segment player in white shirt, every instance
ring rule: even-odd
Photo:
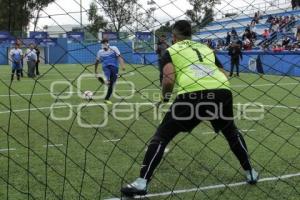
[[[15,73],[17,75],[17,79],[19,82],[21,75],[22,67],[23,53],[21,49],[20,48],[20,44],[18,43],[16,43],[14,48],[10,50],[9,55],[9,59],[10,59],[12,64],[12,68],[11,81],[13,81]]]
[[[29,48],[30,49],[27,49],[25,56],[27,63],[28,69],[28,73],[27,73],[29,78],[34,78],[35,76],[35,69],[37,60],[37,56],[36,52],[34,48],[35,47],[34,44],[31,44]]]
[[[107,104],[111,104],[113,103],[109,100],[113,92],[113,88],[115,83],[116,83],[118,77],[119,65],[120,64],[122,68],[122,70],[125,70],[125,66],[123,58],[121,56],[120,52],[118,48],[114,46],[110,46],[108,41],[107,39],[103,39],[101,43],[102,43],[102,48],[97,54],[97,56],[95,66],[95,70],[96,76],[98,73],[98,66],[101,61],[102,64],[102,68],[107,81],[108,89],[106,97],[104,102]],[[100,80],[102,78],[98,77],[98,80]]]

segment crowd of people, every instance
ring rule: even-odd
[[[207,45],[214,49],[219,50],[227,50],[233,45],[239,44],[242,50],[246,50],[247,51],[251,50],[256,49],[268,50],[276,52],[288,50],[289,51],[299,51],[300,39],[300,26],[298,27],[296,32],[294,36],[290,34],[291,27],[295,26],[296,19],[294,15],[288,16],[276,16],[270,15],[265,22],[268,27],[260,34],[257,33],[256,25],[261,23],[262,17],[260,12],[256,12],[253,17],[251,23],[247,25],[241,37],[239,35],[235,28],[228,32],[226,38],[224,39],[211,40],[211,39],[206,40]],[[283,41],[277,41],[275,45],[273,45],[274,41],[277,37],[277,33],[280,33],[281,35],[286,36]],[[260,40],[256,42],[259,38]]]

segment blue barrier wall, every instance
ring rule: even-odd
[[[4,65],[8,64],[7,51],[7,47],[0,47],[0,65]]]
[[[250,62],[250,58],[252,60],[256,60],[258,56],[260,56],[263,68],[265,74],[276,75],[296,76],[300,76],[300,52],[283,52],[279,53],[269,52],[258,51],[254,52],[253,51],[251,52],[243,52],[243,59],[240,66],[240,71],[243,72],[254,72],[249,69]],[[225,70],[229,71],[230,69],[230,58],[228,54],[228,52],[218,52],[217,55],[221,62],[224,66]]]
[[[267,74],[293,76],[300,76],[300,52],[283,52],[279,53],[258,51],[252,51],[250,52],[243,52],[243,59],[240,68],[241,72],[254,72],[249,69],[250,60],[256,60],[258,56],[260,56],[264,71]],[[54,64],[91,64],[95,62],[96,55],[101,46],[99,43],[91,44],[85,44],[75,43],[68,44],[66,38],[61,38],[57,40],[58,44],[45,49],[45,55],[47,63]],[[158,65],[158,56],[154,53],[133,53],[132,48],[132,44],[129,40],[128,42],[112,42],[110,45],[118,47],[127,64]],[[230,58],[227,52],[217,52],[217,55],[227,71],[230,71]],[[0,64],[4,65],[8,63],[7,56],[7,46],[0,46]]]
[[[68,52],[67,56],[68,64],[91,64],[95,62],[96,57],[97,53],[101,47],[102,46],[98,43],[91,44],[71,43],[72,44],[68,44]],[[132,63],[132,46],[131,42],[111,42],[110,45],[113,46],[117,46],[121,53],[126,63]]]
[[[158,56],[154,53],[133,53],[132,56],[132,64],[136,64],[149,65],[158,65]]]
[[[89,44],[71,43],[73,44],[68,44],[68,54],[67,56],[68,60],[68,64],[90,64],[95,62],[96,54],[100,47],[100,44]]]
[[[52,64],[67,64],[68,62],[68,48],[67,39],[63,38],[58,38],[56,46],[51,46],[45,50],[45,55],[47,63]]]

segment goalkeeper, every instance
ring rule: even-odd
[[[174,45],[169,48],[163,58],[164,69],[163,70],[162,99],[163,103],[168,101],[176,83],[178,87],[178,94],[169,111],[164,118],[149,144],[140,172],[140,177],[133,182],[125,186],[121,189],[121,193],[125,196],[131,197],[137,195],[143,195],[147,194],[147,187],[150,181],[154,171],[162,159],[166,147],[171,140],[180,132],[190,132],[201,122],[205,120],[210,121],[216,133],[221,131],[224,135],[229,144],[232,151],[239,161],[245,173],[246,179],[249,184],[255,184],[258,180],[258,174],[252,167],[250,162],[246,144],[239,130],[236,126],[233,120],[233,99],[228,80],[225,74],[221,68],[222,66],[211,49],[203,44],[191,41],[192,29],[188,21],[182,20],[175,23],[172,30],[173,34]]]

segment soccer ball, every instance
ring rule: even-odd
[[[89,101],[93,99],[93,92],[89,91],[85,91],[83,95],[85,99]]]

